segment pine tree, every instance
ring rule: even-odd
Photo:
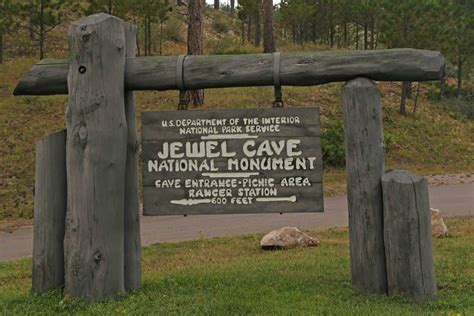
[[[389,48],[403,47],[416,48],[428,48],[430,43],[434,39],[430,34],[430,30],[429,26],[430,14],[435,8],[434,2],[427,0],[405,0],[397,2],[389,0],[384,0],[382,14],[380,19],[379,26],[382,39]],[[399,110],[399,114],[406,115],[406,102],[411,93],[411,82],[402,82],[401,98]]]
[[[474,61],[474,1],[450,0],[443,6],[443,20],[442,22],[444,26],[443,41],[445,44],[442,50],[450,62],[456,66],[457,88],[457,95],[461,96],[462,92],[463,76],[464,72],[469,73],[464,68]]]
[[[273,15],[273,0],[263,0],[264,22],[264,53],[271,53],[275,52],[275,40],[274,36]]]
[[[31,0],[21,5],[20,17],[21,15],[24,21],[29,20],[29,24],[21,25],[29,31],[32,38],[38,42],[39,52],[39,59],[45,59],[45,43],[47,35],[50,32],[67,18],[67,13],[73,12],[78,8],[76,3],[71,0]]]
[[[0,0],[0,64],[4,63],[3,62],[4,40],[4,36],[11,33],[14,29],[14,22],[13,17],[17,7],[13,5],[12,0]]]
[[[188,7],[188,28],[187,51],[188,55],[203,55],[203,20],[202,16],[203,12],[201,0],[189,0]],[[204,105],[204,90],[192,90],[186,92],[186,100],[188,104],[191,102],[194,107],[198,107]]]

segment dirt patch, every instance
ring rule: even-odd
[[[470,173],[451,174],[441,175],[436,175],[426,176],[427,182],[428,180],[428,185],[434,187],[445,185],[464,184],[469,184],[474,183],[474,172]]]

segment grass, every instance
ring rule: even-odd
[[[0,227],[30,222],[33,214],[34,160],[34,152],[35,142],[51,132],[65,127],[64,113],[67,100],[66,96],[13,97],[11,94],[20,75],[34,63],[35,59],[19,58],[7,62],[0,67],[0,147]],[[457,172],[472,172],[474,168],[474,121],[453,117],[438,107],[431,105],[426,97],[426,89],[422,89],[417,112],[404,117],[397,114],[400,86],[395,83],[378,83],[383,95],[384,131],[391,143],[386,160],[387,168],[404,168],[423,175],[452,173]],[[323,129],[330,123],[341,118],[340,97],[341,84],[336,83],[315,87],[284,87],[283,92],[286,107],[317,105],[321,107],[321,122]],[[272,87],[266,88],[248,88],[212,89],[206,90],[206,108],[233,108],[270,107],[273,99]],[[173,91],[166,92],[137,92],[137,116],[140,121],[141,111],[171,109],[177,108],[178,93]],[[345,193],[345,177],[343,169],[326,166],[324,179],[325,195],[330,196],[339,195]],[[408,110],[412,105],[413,101],[409,99]]]
[[[353,292],[351,286],[348,247],[348,229],[339,228],[309,232],[321,240],[321,247],[268,252],[259,249],[258,244],[261,235],[251,235],[240,237],[206,239],[189,242],[159,244],[143,248],[143,285],[141,289],[125,296],[121,300],[104,302],[90,305],[83,302],[63,297],[58,291],[42,295],[35,295],[30,292],[31,280],[31,259],[6,262],[0,262],[0,310],[7,315],[45,315],[54,313],[88,315],[132,314],[137,315],[160,314],[199,315],[203,314],[222,315],[234,314],[271,315],[315,315],[319,314],[348,315],[460,315],[472,315],[474,311],[474,219],[451,219],[447,221],[450,231],[449,237],[434,240],[434,258],[439,296],[436,301],[424,303],[414,303],[404,298],[362,294]]]

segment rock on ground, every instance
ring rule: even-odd
[[[320,243],[318,239],[312,237],[303,232],[296,227],[283,227],[283,228],[269,232],[268,234],[264,236],[260,242],[260,246],[264,249],[285,249],[292,248],[300,246],[304,246],[308,247],[313,246],[319,246]]]
[[[447,235],[448,233],[448,229],[438,209],[431,208],[431,216],[432,236],[435,237],[442,237]]]

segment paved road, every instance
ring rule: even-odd
[[[220,215],[180,216],[142,217],[141,224],[142,244],[147,245],[160,242],[172,242],[197,239],[201,237],[210,237],[236,235],[269,231],[284,226],[296,226],[302,229],[311,229],[321,227],[335,227],[348,225],[348,218],[346,196],[325,199],[325,213],[293,214],[258,214]],[[430,203],[431,207],[440,209],[444,217],[463,216],[474,216],[474,183],[434,187],[430,187]],[[0,231],[0,260],[5,260],[31,256],[32,252],[32,226],[25,226],[11,233]]]

